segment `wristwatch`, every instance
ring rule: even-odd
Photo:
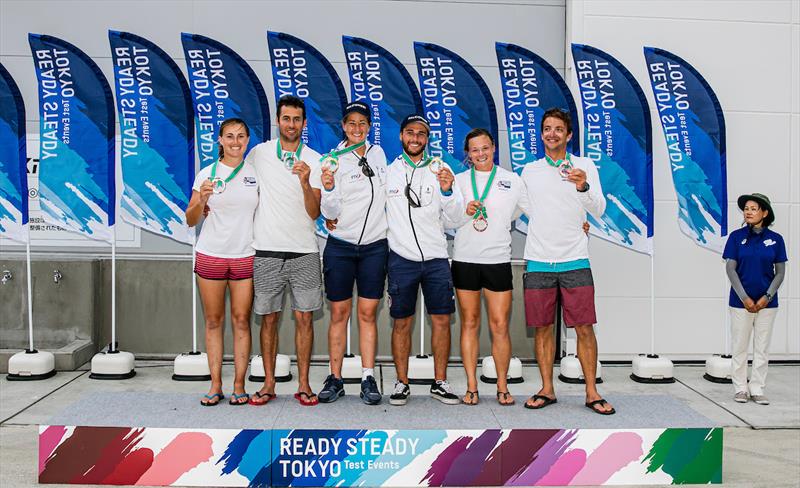
[[[588,182],[584,182],[584,185],[582,189],[575,189],[579,192],[586,192],[589,190],[590,186]]]
[[[774,295],[768,294],[770,293],[765,293],[765,295],[763,295],[767,298],[768,304],[773,299]]]

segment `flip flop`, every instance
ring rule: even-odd
[[[534,401],[538,400],[542,400],[544,402],[538,406],[531,405],[526,401],[523,406],[528,409],[541,409],[549,405],[557,403],[557,398],[550,398],[546,396],[536,394],[528,399]]]
[[[467,390],[465,396],[469,398],[469,402],[464,402],[462,399],[462,403],[469,406],[473,406],[478,405],[479,401],[479,396],[478,391],[471,391]]]
[[[199,401],[202,406],[209,407],[218,405],[225,397],[222,393],[218,393],[211,395],[204,395],[204,398]],[[216,397],[217,399],[216,401],[212,402]]]
[[[609,403],[603,398],[590,402],[585,403],[585,406],[590,409],[594,412],[601,415],[611,415],[615,414],[615,409],[612,407],[610,411],[604,411],[593,408],[598,405],[604,406]]]
[[[502,406],[510,406],[515,404],[515,400],[511,397],[511,402],[507,402],[511,394],[507,391],[498,391],[496,394],[498,403]],[[501,397],[502,399],[504,401],[501,401]]]
[[[229,401],[229,405],[236,406],[244,405],[248,403],[250,398],[249,394],[245,392],[241,394],[232,393]],[[240,402],[239,399],[245,399],[245,402]]]
[[[312,393],[311,394],[304,392],[298,392],[294,394],[294,398],[303,406],[316,406],[319,402],[316,394]]]
[[[275,399],[277,395],[273,393],[262,393],[258,391],[248,400],[248,404],[256,406],[261,406],[265,405],[271,401],[271,400]],[[267,399],[262,401],[265,397]]]

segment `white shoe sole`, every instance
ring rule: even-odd
[[[403,400],[397,399],[391,399],[390,397],[389,403],[390,405],[397,406],[402,406],[406,405],[407,401],[407,399],[401,399]]]
[[[461,403],[461,401],[459,398],[451,399],[447,399],[435,394],[431,393],[431,397],[443,403],[443,404],[452,405],[457,405]]]

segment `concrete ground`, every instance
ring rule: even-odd
[[[733,402],[731,386],[709,383],[702,378],[703,367],[679,366],[675,370],[676,383],[668,385],[649,385],[634,383],[629,378],[630,366],[605,366],[603,370],[604,383],[599,390],[610,400],[632,395],[668,395],[682,402],[697,413],[725,428],[723,487],[800,487],[800,366],[772,365],[770,369],[768,394],[772,401],[770,406],[760,406],[753,403],[739,404]],[[50,379],[34,382],[11,382],[0,379],[0,488],[36,486],[37,461],[37,426],[63,414],[64,406],[88,397],[97,398],[101,392],[145,392],[196,393],[199,400],[208,384],[171,381],[172,362],[137,362],[137,377],[129,380],[112,382],[91,380],[85,367],[78,371],[60,373]],[[509,388],[519,404],[540,386],[538,369],[527,365],[524,369],[525,382]],[[461,367],[452,366],[447,374],[456,392],[466,390],[466,378]],[[494,385],[480,384],[481,401],[487,412],[495,412]],[[582,386],[557,383],[556,388],[560,398],[581,397]],[[377,371],[385,392],[391,389],[394,379],[393,366],[384,365]],[[317,391],[328,371],[324,365],[314,365],[311,374],[312,385]],[[296,391],[295,381],[278,385],[278,395],[288,395]],[[225,391],[231,390],[232,366],[224,367]],[[426,396],[426,386],[412,386],[412,400]],[[260,386],[249,382],[246,389],[252,393]],[[350,393],[357,392],[357,385],[347,385]],[[443,425],[439,428],[457,428],[465,426]]]

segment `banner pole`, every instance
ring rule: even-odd
[[[28,325],[29,333],[29,351],[34,351],[33,330],[32,299],[33,299],[32,292],[31,258],[30,243],[31,238],[30,231],[30,221],[27,225],[26,254],[27,289],[28,300],[27,301]]]
[[[196,232],[193,232],[192,251],[192,352],[197,353],[197,313],[196,309],[197,301],[197,281],[194,275],[194,271],[196,264],[196,254],[195,250],[196,246],[197,238]]]
[[[424,339],[424,327],[425,323],[424,314],[424,296],[420,288],[420,292],[419,296],[420,300],[419,311],[420,336],[420,355],[423,356],[425,355]]]
[[[112,255],[112,261],[111,292],[112,296],[111,301],[111,342],[109,351],[117,351],[116,342],[116,225],[111,227],[112,235],[111,245]]]
[[[654,261],[654,255],[651,251],[650,258],[650,320],[651,326],[650,349],[651,355],[655,354],[655,310],[654,312],[655,304],[655,296]]]
[[[731,354],[731,344],[729,320],[730,316],[727,309],[727,304],[725,298],[728,291],[728,283],[727,272],[723,266],[723,297],[722,304],[723,320],[722,322],[723,326],[724,348],[724,354],[729,355]]]

